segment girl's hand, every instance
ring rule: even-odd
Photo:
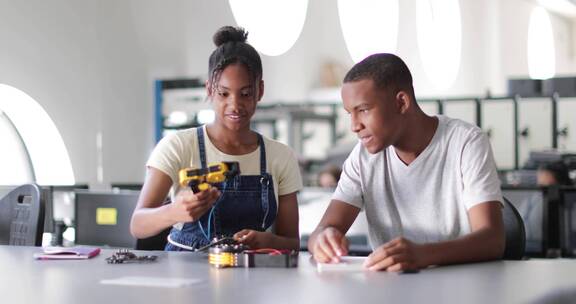
[[[210,209],[222,193],[216,188],[212,187],[197,193],[193,193],[190,189],[182,190],[179,192],[174,202],[170,204],[170,210],[171,218],[179,222],[189,222],[196,221]]]
[[[248,229],[244,229],[236,233],[233,237],[236,241],[240,243],[248,246],[252,249],[267,248],[273,248],[272,241],[274,236],[269,232],[261,232],[253,230]]]

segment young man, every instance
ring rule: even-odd
[[[411,74],[405,63],[397,56],[390,54],[375,54],[356,64],[346,75],[341,92],[345,110],[351,115],[351,128],[360,140],[344,163],[341,177],[328,209],[307,244],[317,262],[337,262],[340,256],[347,254],[347,241],[344,235],[354,221],[361,209],[365,210],[369,227],[369,238],[374,250],[367,259],[364,266],[371,270],[403,271],[420,269],[433,265],[469,262],[501,258],[506,244],[501,209],[502,198],[494,160],[487,136],[476,126],[443,116],[428,117],[419,107],[415,98]]]

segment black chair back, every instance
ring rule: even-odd
[[[503,203],[504,207],[502,211],[506,236],[506,241],[505,252],[502,259],[509,260],[521,260],[524,256],[526,244],[526,235],[524,223],[519,213],[514,206],[508,199],[504,197],[504,201]]]
[[[0,199],[0,245],[40,246],[42,242],[42,237],[44,225],[44,216],[45,208],[40,189],[36,184],[25,184],[14,189]]]
[[[136,244],[136,248],[134,249],[141,250],[164,250],[167,243],[167,238],[172,227],[169,227],[164,230],[158,234],[154,236],[147,238],[141,239],[137,239]]]

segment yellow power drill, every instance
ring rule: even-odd
[[[209,189],[212,184],[220,183],[239,174],[240,174],[239,162],[221,162],[211,164],[206,168],[186,168],[179,171],[179,182],[182,187],[190,187],[194,193]]]

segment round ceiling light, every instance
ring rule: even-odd
[[[398,0],[338,0],[338,8],[341,28],[348,51],[353,61],[358,62],[371,54],[380,53],[393,53],[396,51],[398,30],[399,12]]]
[[[248,42],[260,52],[269,56],[276,56],[284,54],[292,47],[299,37],[303,27],[307,12],[308,0],[252,0],[248,1],[240,0],[229,0],[231,9],[237,24],[249,31]]]

